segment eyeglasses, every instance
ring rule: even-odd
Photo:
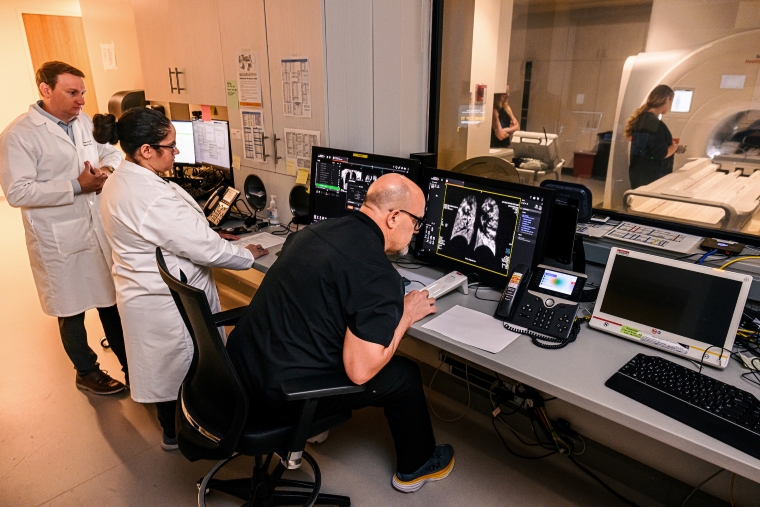
[[[177,146],[176,142],[174,142],[168,145],[159,145],[161,144],[155,145],[148,145],[157,150],[163,148],[169,149],[173,151],[173,150],[177,148]]]
[[[424,224],[424,219],[417,216],[405,210],[401,209],[397,210],[408,215],[414,219],[415,221],[414,230],[415,232],[419,232],[419,231]]]

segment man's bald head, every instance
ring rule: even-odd
[[[395,209],[405,209],[412,208],[415,200],[420,198],[424,200],[424,196],[420,188],[407,178],[399,174],[394,173],[390,173],[380,177],[370,186],[366,195],[364,204],[378,211],[387,211]]]
[[[378,178],[369,188],[360,211],[371,218],[378,226],[383,234],[386,254],[406,252],[418,221],[410,215],[422,217],[425,211],[425,198],[420,188],[409,179],[397,173],[391,173]]]

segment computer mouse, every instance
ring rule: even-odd
[[[404,287],[409,286],[412,282],[408,279],[404,277],[402,277],[402,280]]]

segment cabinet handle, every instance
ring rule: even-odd
[[[274,148],[274,152],[275,164],[276,164],[278,160],[282,159],[282,157],[278,156],[278,153],[277,142],[282,140],[282,138],[278,138],[275,133],[274,136],[274,140],[273,144]]]
[[[266,154],[265,144],[265,140],[269,138],[268,136],[265,136],[263,132],[259,135],[261,135],[262,149],[262,157],[264,162],[266,162],[267,158],[271,155]]]
[[[173,83],[172,75],[173,73],[171,69],[172,68],[168,68],[170,83],[170,89],[172,94],[174,93],[175,89]]]
[[[178,95],[182,93],[180,92],[186,90],[186,88],[182,88],[180,84],[180,80],[179,76],[180,74],[184,74],[184,72],[180,71],[175,67],[175,71],[174,72],[176,77],[177,83],[177,91]]]

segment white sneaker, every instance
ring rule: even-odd
[[[318,444],[323,442],[328,438],[329,434],[329,430],[327,430],[311,438],[307,439],[307,442],[314,444]]]

